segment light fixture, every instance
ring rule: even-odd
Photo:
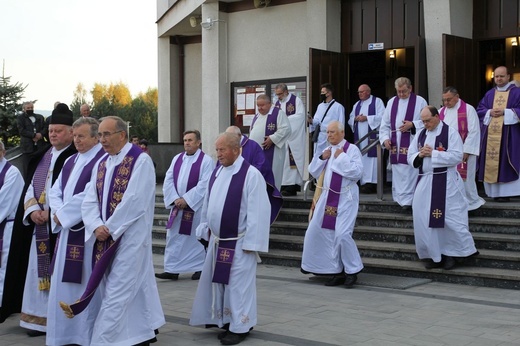
[[[389,58],[391,59],[395,59],[396,57],[396,50],[391,50],[389,53]]]
[[[193,29],[194,28],[197,26],[197,18],[196,16],[192,16],[189,19],[190,25]]]
[[[223,21],[221,20],[216,19],[214,20],[210,18],[212,17],[207,17],[206,20],[202,21],[200,24],[204,29],[209,30],[213,27],[214,23],[216,22]]]
[[[511,46],[515,47],[518,46],[518,42],[516,37],[515,37],[511,39]]]

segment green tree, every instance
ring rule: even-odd
[[[144,138],[151,142],[157,142],[158,134],[157,122],[158,116],[158,92],[157,88],[150,88],[145,92],[140,92],[137,97],[133,98],[126,84],[120,82],[107,84],[95,83],[90,92],[92,97],[92,115],[99,118],[110,115],[115,115],[130,123],[130,135],[136,135],[142,139]],[[75,93],[75,100],[86,99],[83,86],[79,83]]]
[[[80,109],[81,105],[85,104],[89,104],[88,103],[86,99],[87,95],[87,91],[82,83],[78,83],[76,87],[76,89],[73,94],[73,100],[70,106],[70,108],[72,111],[75,118],[78,118],[80,115]]]
[[[131,125],[130,134],[139,136],[142,140],[144,138],[151,142],[157,142],[158,134],[158,127],[157,123],[158,113],[157,102],[158,104],[157,89],[150,89],[145,93],[141,93],[135,98],[132,101],[131,107],[126,120],[130,122]]]
[[[3,66],[2,75],[0,78],[0,137],[5,145],[7,147],[14,146],[19,140],[17,127],[16,124],[16,118],[17,110],[21,109],[21,100],[23,96],[25,88],[27,87],[18,82],[13,84],[10,80],[11,77],[5,77],[5,66]]]

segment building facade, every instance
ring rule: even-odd
[[[414,91],[436,106],[441,106],[442,89],[449,85],[457,86],[462,98],[475,106],[492,83],[492,72],[495,66],[507,65],[513,76],[520,73],[518,46],[520,0],[238,0],[157,0],[159,78],[159,142],[181,142],[184,129],[200,129],[203,137],[203,149],[212,153],[214,139],[230,125],[240,125],[246,133],[254,110],[254,95],[263,92],[271,93],[277,83],[284,82],[303,99],[309,113],[313,114],[319,101],[320,84],[330,82],[336,87],[335,98],[344,105],[348,115],[357,98],[357,87],[363,83],[370,84],[373,94],[386,101],[396,94],[393,85],[395,78],[405,76],[412,80]]]

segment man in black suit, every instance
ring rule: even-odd
[[[47,135],[45,128],[45,121],[43,115],[34,113],[34,103],[29,101],[24,103],[22,107],[23,112],[17,117],[17,125],[20,137],[20,143],[23,153],[23,170],[22,174],[26,179],[28,164],[33,153],[41,149],[46,145],[45,138]]]

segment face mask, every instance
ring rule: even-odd
[[[25,110],[26,114],[30,116],[34,114],[34,110],[26,110],[26,112]]]
[[[327,98],[326,94],[320,94],[321,100],[323,103]]]

